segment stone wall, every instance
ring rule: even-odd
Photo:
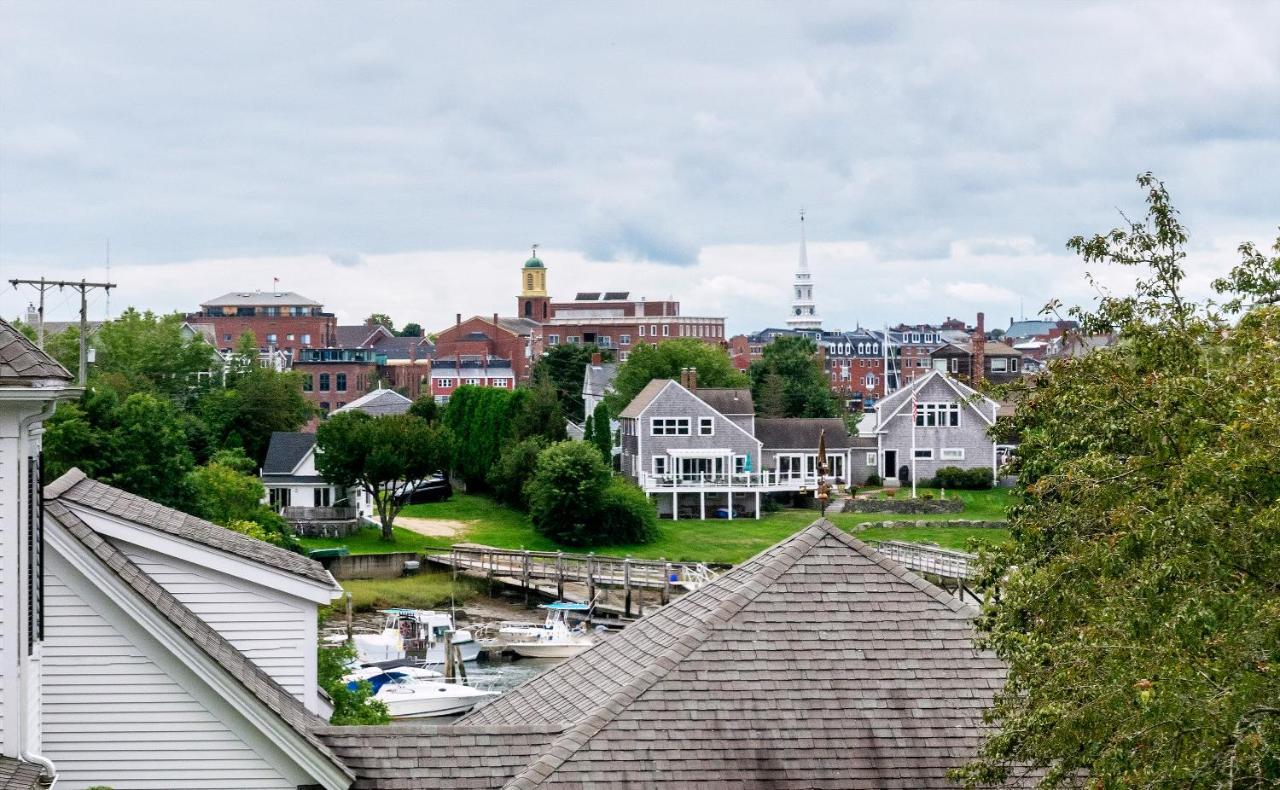
[[[886,521],[860,522],[852,527],[853,531],[858,532],[873,528],[945,528],[968,529],[1006,529],[1009,525],[1004,521],[952,520],[917,520],[915,521]]]
[[[964,511],[964,501],[957,499],[942,500],[932,499],[889,498],[881,499],[875,498],[863,499],[856,498],[845,502],[844,512],[872,513],[922,514],[958,513]]]
[[[300,537],[346,538],[359,531],[362,527],[361,521],[356,520],[348,521],[300,522],[291,522],[295,534]]]
[[[405,562],[410,561],[420,561],[419,555],[413,552],[399,552],[395,553],[355,555],[339,557],[324,561],[326,566],[336,579],[380,579],[397,578],[405,574]]]

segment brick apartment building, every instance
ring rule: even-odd
[[[374,349],[354,348],[316,348],[301,350],[294,360],[293,368],[302,375],[304,396],[318,407],[322,414],[327,414],[362,396],[376,387],[382,366],[386,364],[386,358]]]
[[[777,328],[773,327],[752,334],[735,336],[729,340],[730,355],[734,365],[741,370],[748,370],[751,363],[762,358],[766,346],[781,337],[794,336],[806,337],[815,342],[824,372],[830,382],[831,389],[850,411],[862,410],[870,407],[885,394],[885,373],[883,337],[881,333],[860,328],[852,331],[829,331],[818,329]],[[889,392],[896,387],[891,379]]]
[[[538,331],[538,323],[530,319],[494,316],[487,318],[474,316],[465,320],[458,313],[454,326],[439,332],[436,337],[434,358],[431,373],[431,394],[439,401],[444,402],[457,387],[464,384],[512,388],[529,378]]]
[[[228,293],[201,304],[199,312],[188,315],[186,319],[189,323],[213,325],[214,346],[224,351],[233,350],[244,332],[251,332],[260,351],[278,350],[296,360],[300,351],[307,348],[324,348],[335,344],[336,320],[334,314],[325,312],[321,303],[293,292],[240,292]]]
[[[435,344],[424,336],[398,336],[383,326],[367,322],[359,325],[338,325],[337,330],[337,348],[373,349],[379,359],[378,375],[388,388],[393,389],[413,400],[429,391],[429,379],[432,361],[435,351]]]

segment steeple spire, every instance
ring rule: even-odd
[[[789,328],[803,330],[820,331],[822,322],[817,313],[813,297],[813,283],[807,260],[807,246],[805,232],[805,212],[802,207],[799,212],[800,222],[800,241],[798,265],[794,280],[790,314],[786,322]]]

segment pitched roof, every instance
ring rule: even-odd
[[[337,325],[335,335],[336,346],[340,348],[354,348],[365,347],[369,339],[375,334],[380,334],[379,330],[387,330],[381,325],[370,327],[364,324],[356,325]]]
[[[310,433],[275,431],[271,436],[266,457],[262,469],[263,474],[290,474],[298,464],[314,446],[316,442],[316,434]]]
[[[737,416],[754,414],[754,407],[750,389],[712,388],[694,388],[691,392],[721,414],[728,416]]]
[[[756,418],[755,423],[755,435],[762,443],[764,449],[796,449],[817,447],[820,432],[825,431],[826,449],[831,450],[843,450],[853,446],[853,438],[849,434],[843,420],[839,418]]]
[[[207,623],[188,608],[110,542],[96,532],[61,501],[46,501],[46,513],[62,526],[92,554],[181,631],[187,638],[215,661],[233,678],[237,680],[281,719],[345,774],[354,779],[354,773],[316,736],[316,731],[326,724]]]
[[[0,790],[32,790],[41,786],[39,782],[42,768],[37,764],[24,762],[9,757],[0,757]]]
[[[986,356],[1022,356],[1021,352],[1006,343],[1000,341],[988,340],[984,346],[984,352]],[[969,354],[974,354],[972,338],[950,340],[946,345],[951,346],[962,352]],[[947,346],[943,346],[940,350],[945,350]]]
[[[0,384],[29,383],[42,380],[55,380],[68,382],[72,379],[71,375],[64,367],[43,351],[38,348],[23,334],[4,320],[0,318]]]
[[[531,334],[540,327],[539,322],[529,319],[517,317],[498,317],[498,325],[507,330],[521,336],[527,336]],[[493,323],[490,318],[489,323]]]
[[[368,393],[338,409],[334,413],[348,411],[361,411],[375,416],[407,413],[414,401],[391,389],[377,389]],[[312,442],[314,445],[314,434]],[[269,447],[268,458],[270,453]]]
[[[671,380],[667,379],[652,379],[619,414],[619,418],[637,418],[657,396]]]
[[[306,557],[170,508],[91,479],[78,469],[72,469],[45,488],[46,503],[58,501],[74,503],[108,514],[117,516],[140,526],[158,531],[329,586],[334,584],[331,576],[319,563]]]
[[[266,292],[258,291],[252,292],[241,291],[230,292],[202,303],[201,306],[298,306],[321,307],[321,303],[309,298],[293,292]]]
[[[1005,678],[1001,662],[972,646],[972,609],[827,522],[819,521],[699,590],[659,610],[575,658],[562,663],[464,718],[458,726],[569,725],[506,787],[756,786],[779,787],[951,787],[945,772],[976,754],[983,731],[982,713]]]
[[[1046,335],[1061,325],[1066,329],[1073,329],[1078,327],[1078,322],[1071,320],[1064,321],[1052,320],[1024,320],[1018,321],[1012,321],[1005,333],[1005,337],[1012,338],[1026,338],[1041,335]]]
[[[598,365],[588,363],[585,368],[583,393],[599,396],[603,396],[609,391],[616,376],[618,367],[617,363],[611,362],[603,362]]]

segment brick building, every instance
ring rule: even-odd
[[[454,326],[439,332],[436,337],[434,358],[431,373],[431,394],[443,403],[458,386],[465,384],[511,388],[529,379],[538,333],[539,323],[530,319],[493,316],[489,318],[474,316],[465,320],[458,313]]]
[[[200,312],[187,315],[187,322],[213,325],[214,345],[225,352],[234,349],[243,333],[251,332],[259,349],[265,351],[274,349],[296,359],[301,350],[307,348],[324,348],[335,344],[336,320],[334,314],[324,312],[321,303],[293,292],[242,292],[228,293],[201,304]]]
[[[314,348],[301,350],[294,361],[294,369],[303,375],[303,395],[315,404],[323,414],[327,414],[362,396],[375,388],[380,376],[380,370],[386,363],[386,357],[373,349]]]
[[[378,373],[386,386],[399,392],[412,400],[429,391],[429,378],[435,345],[425,336],[400,337],[383,326],[369,323],[357,325],[341,325],[337,327],[337,348],[350,348],[372,349],[380,359]]]

